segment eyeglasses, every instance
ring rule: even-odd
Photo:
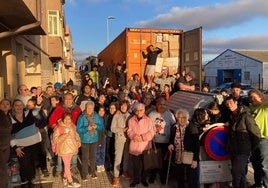
[[[183,116],[181,117],[177,117],[177,119],[186,119],[188,118]]]

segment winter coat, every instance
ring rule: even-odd
[[[128,127],[127,134],[130,140],[129,151],[130,154],[137,156],[143,153],[143,151],[144,151],[151,148],[151,144],[150,144],[154,136],[153,122],[152,121],[149,117],[145,115],[139,120],[138,119],[136,115],[135,115],[129,119],[128,123]],[[133,141],[136,136],[140,136],[142,137],[142,141],[140,142]]]
[[[187,127],[186,127],[184,139],[184,150],[187,151],[193,152],[193,160],[195,161],[199,161],[200,144],[199,137],[200,133],[201,135],[200,129],[201,131],[201,125],[195,122],[193,122],[191,121]]]
[[[7,116],[3,111],[0,110],[0,118],[1,122],[0,127],[0,150],[4,150],[10,147],[10,143],[11,135],[12,125],[11,120],[8,114]]]
[[[89,122],[85,114],[85,112],[83,112],[79,117],[77,122],[77,126],[76,129],[79,135],[80,135],[81,141],[83,143],[93,143],[98,142],[99,138],[99,134],[102,129],[104,128],[104,124],[103,119],[104,118],[100,117],[98,113],[94,112],[93,117],[93,121],[97,126],[96,130],[96,134],[91,134],[89,130],[88,129]]]
[[[124,131],[123,133],[123,128],[127,127],[127,124],[126,123],[128,118],[130,114],[127,111],[124,115],[121,111],[117,111],[112,120],[111,129],[111,130],[115,135],[115,139],[124,142],[126,141],[126,135]]]
[[[250,155],[253,150],[258,146],[260,139],[260,130],[255,121],[253,117],[250,113],[248,109],[242,106],[239,109],[239,113],[237,117],[235,119],[231,114],[229,125],[228,149],[230,155],[234,155],[241,154]]]
[[[76,155],[78,153],[78,149],[81,145],[80,138],[78,134],[75,129],[75,125],[68,126],[64,124],[64,123],[60,121],[58,125],[56,126],[54,130],[52,140],[53,138],[53,142],[55,145],[55,151],[58,156],[72,155]]]
[[[14,115],[11,120],[12,122],[12,136],[10,144],[13,149],[15,149],[20,146],[24,147],[31,146],[37,143],[41,142],[41,135],[39,131],[36,126],[35,121],[36,123],[36,118],[35,116],[39,113],[36,111],[32,110],[28,110],[23,112],[23,120],[21,123],[19,120],[18,121]]]
[[[67,108],[64,104],[60,103],[51,114],[49,117],[49,124],[51,128],[55,128],[54,127],[57,123],[57,122],[62,116],[65,112],[70,112],[72,115],[72,119],[74,124],[76,125],[78,117],[81,113],[81,108],[74,103],[72,107],[71,108]]]

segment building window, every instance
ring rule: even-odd
[[[31,65],[29,59],[29,51],[28,50],[24,50],[24,59],[25,63],[26,73],[30,73],[29,72]]]
[[[199,59],[198,52],[194,52],[194,61],[197,61]]]
[[[53,10],[49,10],[48,13],[48,34],[51,35],[60,36],[60,29],[61,31],[60,22],[59,11]]]
[[[185,62],[189,62],[190,60],[190,55],[191,54],[187,53],[185,55]]]
[[[39,57],[37,53],[35,53],[32,51],[25,50],[24,54],[24,58],[25,64],[26,73],[38,73],[42,72],[40,70],[40,63],[38,63],[38,61]]]
[[[244,74],[244,80],[250,80],[250,72],[249,71],[245,71]]]

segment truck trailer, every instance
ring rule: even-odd
[[[180,29],[169,29],[147,28],[126,28],[109,44],[98,54],[98,59],[101,59],[109,68],[113,72],[117,64],[125,61],[127,70],[126,77],[126,82],[133,74],[137,73],[140,75],[142,83],[144,83],[144,73],[146,62],[142,55],[143,50],[146,54],[146,49],[149,45],[153,45],[162,49],[164,51],[157,57],[156,69],[156,73],[161,73],[162,69],[168,70],[168,74],[171,75],[182,72],[183,70],[187,71],[194,71],[196,76],[194,81],[197,86],[201,87],[202,53],[202,27],[201,27],[185,32]],[[115,76],[112,72],[110,79],[110,83],[113,87],[116,85]]]

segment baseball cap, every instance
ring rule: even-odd
[[[54,85],[54,88],[62,88],[62,84],[60,82],[56,82]]]
[[[190,71],[186,74],[189,76],[193,79],[195,78],[195,73],[192,71]]]

